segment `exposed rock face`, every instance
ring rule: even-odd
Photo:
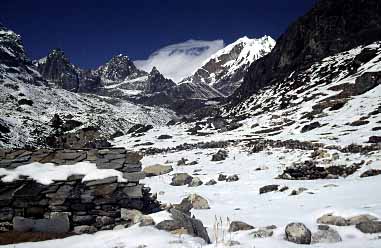
[[[35,62],[38,70],[44,78],[48,81],[54,86],[65,89],[69,91],[76,92],[96,92],[101,85],[101,78],[95,75],[89,70],[82,70],[71,64],[69,60],[61,49],[55,49],[50,52],[48,56]]]
[[[205,83],[212,86],[227,96],[232,94],[241,84],[247,69],[252,62],[269,53],[276,43],[270,36],[265,36],[258,39],[250,39],[246,37],[241,38],[217,52],[200,68],[190,77],[183,80],[183,82],[201,83]]]
[[[294,70],[297,74],[299,70],[325,57],[353,48],[359,45],[368,44],[379,39],[381,32],[381,27],[380,6],[378,0],[367,0],[369,1],[357,0],[350,1],[342,0],[320,0],[312,10],[292,24],[282,36],[277,40],[277,44],[270,54],[258,60],[251,65],[246,76],[243,84],[234,95],[234,101],[238,101],[251,95],[263,87],[277,82],[281,82]]]
[[[70,91],[77,92],[79,87],[79,76],[77,71],[75,67],[71,64],[69,60],[61,49],[55,49],[45,58],[40,60],[37,64],[37,69],[45,79],[61,88],[65,89]]]
[[[148,82],[147,87],[145,91],[146,93],[151,94],[157,92],[161,92],[169,89],[176,86],[176,85],[172,80],[168,79],[167,79],[158,71],[156,67],[153,67],[153,68],[149,74],[148,78]]]
[[[27,57],[25,53],[21,38],[22,37],[18,35],[4,26],[0,24],[0,82],[4,82],[6,78],[8,80],[20,82],[37,85],[45,85],[46,83],[38,72],[32,63]]]
[[[104,65],[100,66],[96,71],[96,74],[100,76],[105,83],[105,84],[109,84],[111,82],[119,82],[124,80],[127,78],[135,78],[146,75],[146,73],[136,68],[134,64],[129,58],[128,56],[120,54],[120,55],[114,57]]]

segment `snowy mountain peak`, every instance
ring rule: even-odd
[[[269,53],[275,45],[276,41],[269,36],[265,36],[255,39],[251,39],[246,36],[241,38],[221,49],[204,61],[201,67],[195,71],[195,73],[190,77],[183,81],[191,81],[195,83],[200,83],[200,82],[208,84],[212,86],[226,95],[231,95],[240,85],[242,83],[245,72],[251,63]]]

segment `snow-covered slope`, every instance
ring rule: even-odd
[[[83,91],[93,91],[97,88],[87,87],[94,85],[92,80],[94,75],[90,72],[81,70],[70,64],[61,50],[55,50],[46,58],[37,62],[39,68],[51,84],[50,85],[43,79],[35,66],[25,55],[20,36],[1,26],[0,33],[0,147],[44,146],[42,142],[49,134],[51,130],[49,123],[55,113],[66,119],[76,120],[82,123],[81,127],[94,126],[99,128],[106,137],[117,131],[124,132],[135,123],[153,124],[155,125],[162,124],[173,118],[174,114],[172,111],[156,107],[147,107],[134,104],[125,100],[92,94],[79,94],[74,92]]]
[[[258,39],[250,39],[247,37],[243,37],[231,44],[218,51],[205,61],[200,68],[196,70],[192,76],[185,79],[184,82],[205,83],[215,88],[227,96],[231,94],[241,85],[246,71],[250,64],[269,53],[275,45],[275,41],[269,36],[265,36]]]

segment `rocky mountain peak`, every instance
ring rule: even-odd
[[[345,0],[320,0],[308,13],[289,26],[286,32],[278,39],[275,47],[269,55],[253,63],[250,67],[243,84],[232,99],[234,103],[250,96],[265,86],[280,82],[294,71],[312,64],[312,63],[321,59],[353,48],[360,45],[368,44],[381,38],[381,15],[380,17],[381,6],[379,0],[353,0],[349,1]]]
[[[79,85],[79,79],[78,72],[74,65],[72,65],[67,57],[66,57],[64,52],[60,49],[53,49],[46,58],[40,59],[37,63],[37,68],[41,75],[52,84],[64,89],[71,91],[77,92]]]
[[[21,36],[8,29],[4,26],[0,24],[0,81],[3,81],[7,79],[13,81],[18,81],[27,83],[31,84],[40,85],[45,84],[44,80],[41,77],[36,71],[32,63],[28,58],[25,53],[21,38]]]
[[[137,68],[134,64],[132,60],[130,60],[128,56],[122,54],[118,54],[120,55],[115,56],[104,65],[100,66],[97,70],[97,74],[101,76],[104,81],[122,81],[126,79],[127,78],[143,76],[146,73],[138,69]]]

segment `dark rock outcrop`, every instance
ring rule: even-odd
[[[31,60],[26,56],[21,38],[21,36],[8,29],[0,23],[0,82],[4,82],[5,80],[13,82],[21,82],[36,85],[46,85],[46,82],[36,70]]]
[[[265,86],[281,82],[294,70],[297,76],[298,71],[325,57],[348,50],[360,45],[364,45],[378,40],[381,35],[381,16],[379,15],[381,8],[378,0],[354,0],[350,1],[344,0],[319,0],[313,9],[294,23],[290,25],[286,32],[277,40],[277,44],[270,54],[258,60],[251,65],[246,76],[243,84],[235,93],[232,99],[233,103],[238,102],[252,95]]]

